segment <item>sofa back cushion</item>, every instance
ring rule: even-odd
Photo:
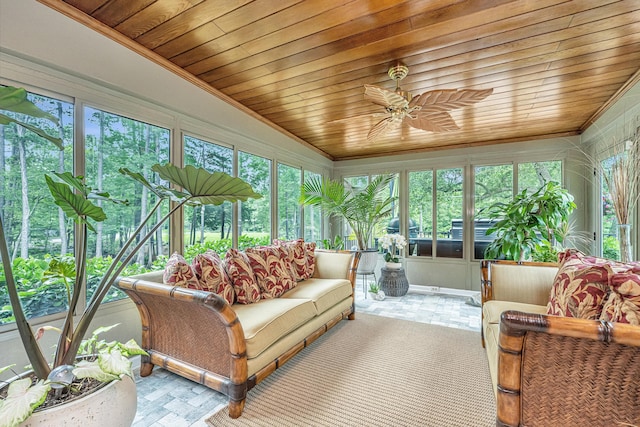
[[[174,286],[179,286],[199,290],[203,289],[199,282],[195,273],[191,265],[187,263],[183,256],[176,252],[174,252],[170,257],[166,264],[163,276],[163,283]]]
[[[222,261],[217,253],[209,249],[204,253],[196,255],[192,262],[192,266],[200,285],[203,290],[209,291],[217,294],[227,301],[229,304],[233,304],[235,297],[235,292],[232,284],[222,264]]]
[[[226,254],[223,265],[233,285],[236,296],[236,301],[241,304],[248,304],[259,301],[261,297],[261,292],[247,256],[244,252],[239,251],[235,249],[229,249]]]
[[[344,279],[350,277],[349,272],[354,253],[317,251],[315,254],[315,269],[313,277],[327,279]]]
[[[306,267],[305,278],[310,278],[314,276],[315,268],[315,256],[316,242],[305,242],[304,244],[306,263]]]
[[[506,263],[501,263],[498,261],[489,263],[489,276],[492,283],[492,298],[496,300],[523,303],[534,304],[546,306],[549,300],[549,295],[556,275],[558,271],[558,267],[550,264],[549,266],[525,265]]]
[[[299,239],[288,241],[275,239],[273,243],[277,246],[284,248],[288,255],[288,259],[291,264],[292,277],[297,281],[300,281],[310,277],[307,273],[307,262],[304,243],[303,239]]]
[[[284,293],[285,289],[281,281],[272,271],[271,265],[279,263],[281,259],[268,247],[258,247],[254,248],[247,248],[245,251],[247,257],[261,291],[261,298],[265,299],[272,298],[276,298],[280,296]]]

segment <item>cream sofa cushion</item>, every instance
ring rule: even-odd
[[[313,278],[340,279],[344,279],[349,277],[349,270],[353,254],[349,253],[315,251],[316,263]]]
[[[281,298],[306,299],[312,300],[317,310],[317,314],[321,314],[339,302],[351,296],[352,292],[352,287],[351,282],[345,279],[328,279],[312,278],[301,282],[293,289],[285,293]]]
[[[309,299],[273,298],[275,299],[264,299],[252,304],[235,304],[231,307],[236,313],[244,332],[246,343],[247,358],[250,359],[258,356],[266,349],[281,338],[316,316],[316,309],[314,303]]]
[[[522,303],[527,303],[546,306],[549,300],[551,289],[559,267],[548,267],[513,265],[496,263],[491,265],[491,282],[497,285],[493,287],[493,300],[511,301]]]

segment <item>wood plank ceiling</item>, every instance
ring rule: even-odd
[[[580,0],[404,0],[64,0],[39,0],[109,36],[161,64],[169,64],[179,74],[247,108],[278,129],[316,148],[333,160],[370,157],[579,134],[640,78],[640,1]],[[392,90],[396,87],[386,71],[399,60],[409,67],[409,74],[401,83],[402,89],[415,95],[437,89],[493,89],[493,94],[478,103],[450,112],[461,130],[435,133],[404,126],[373,142],[366,142],[367,133],[379,119],[369,115],[385,111],[363,97],[365,83]]]

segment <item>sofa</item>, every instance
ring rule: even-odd
[[[163,283],[163,271],[118,278],[116,285],[132,299],[138,308],[142,325],[142,346],[149,354],[142,357],[140,376],[149,376],[156,365],[229,396],[229,416],[237,419],[242,413],[248,391],[343,319],[355,319],[354,286],[359,256],[357,252],[314,250],[313,276],[296,283],[293,288],[276,297],[268,296],[248,304],[232,303],[214,292]]]
[[[587,256],[573,250],[560,254],[559,263],[518,262],[499,260],[485,260],[481,262],[482,326],[482,343],[486,350],[492,383],[496,397],[498,426],[594,426],[617,425],[640,426],[640,327],[637,322],[640,305],[640,265],[635,263],[628,265]]]

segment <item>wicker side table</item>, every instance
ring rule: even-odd
[[[396,269],[390,269],[383,267],[381,269],[381,276],[378,283],[381,289],[385,294],[387,296],[397,297],[398,296],[403,296],[408,292],[409,284],[405,274],[404,268]]]

